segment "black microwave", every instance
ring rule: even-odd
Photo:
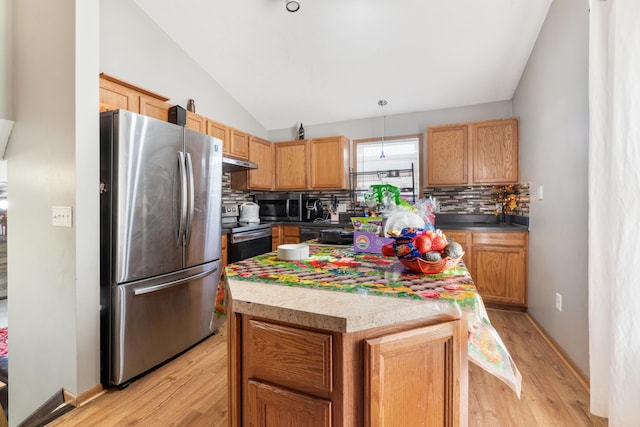
[[[255,195],[255,201],[259,206],[259,216],[261,221],[302,221],[303,217],[303,193],[289,192],[287,193],[270,193]]]

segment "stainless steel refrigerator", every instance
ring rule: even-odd
[[[103,384],[124,386],[133,378],[171,358],[213,333],[210,326],[221,272],[221,205],[222,141],[177,125],[122,110],[100,113],[100,152],[101,278],[101,380]]]

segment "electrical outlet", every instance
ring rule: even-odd
[[[557,311],[562,312],[562,295],[558,293],[556,293],[555,296],[555,307]]]
[[[539,185],[537,189],[537,194],[538,200],[543,200],[543,186],[541,185]]]
[[[52,206],[52,225],[59,227],[72,227],[72,208],[63,206]]]
[[[347,211],[347,204],[345,203],[339,203],[337,208],[337,212],[340,213],[346,213]]]

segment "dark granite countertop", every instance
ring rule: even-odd
[[[457,230],[484,231],[528,231],[529,223],[529,218],[520,216],[507,216],[506,222],[500,223],[498,217],[494,215],[472,214],[436,214],[436,222],[435,227],[440,229]],[[342,219],[339,223],[319,222],[287,222],[283,221],[271,222],[264,222],[262,223],[273,225],[294,225],[306,227],[321,228],[352,228],[351,221]]]
[[[499,222],[499,218],[494,215],[436,214],[436,228],[452,230],[489,231],[528,231],[529,223],[529,218],[520,216],[507,216],[504,223]]]

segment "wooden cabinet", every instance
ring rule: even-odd
[[[218,138],[223,141],[223,153],[229,153],[230,147],[230,128],[223,124],[209,119],[206,119],[206,133],[211,136]]]
[[[517,119],[507,119],[492,121],[479,122],[471,124],[473,155],[473,184],[506,184],[519,182],[519,158],[518,125]]]
[[[282,228],[282,243],[286,244],[295,243],[300,243],[300,227],[291,225],[283,225]]]
[[[528,245],[528,232],[476,232],[472,233],[472,277],[480,295],[489,307],[492,303],[525,308],[527,307]]]
[[[207,134],[207,120],[205,117],[189,111],[186,111],[186,122],[185,127],[192,130],[205,134]]]
[[[227,234],[222,234],[221,239],[221,268],[223,272],[228,262],[227,241]]]
[[[282,238],[282,226],[273,226],[271,227],[272,237],[272,251],[276,251],[278,246],[283,243]]]
[[[502,184],[519,183],[519,155],[518,120],[514,118],[506,119],[438,126],[427,128],[427,186],[438,186]]]
[[[467,337],[466,320],[435,319],[402,323],[350,333],[340,333],[232,313],[229,324],[229,425],[236,427],[245,425],[271,427],[290,426],[373,426],[396,425],[400,419],[406,425],[463,426],[467,424]]]
[[[465,185],[469,183],[468,168],[468,141],[469,131],[467,125],[450,125],[446,126],[432,127],[427,129],[427,185]]]
[[[365,426],[389,426],[401,424],[409,426],[454,426],[467,425],[466,396],[460,398],[463,392],[466,393],[466,360],[462,354],[466,345],[466,330],[462,322],[448,322],[387,335],[365,341],[365,377],[364,386]]]
[[[318,190],[327,189],[347,189],[349,185],[349,141],[343,136],[330,137],[309,140],[310,172],[309,181],[310,189]]]
[[[239,190],[273,190],[274,186],[274,179],[275,161],[273,144],[269,141],[250,135],[249,138],[249,160],[257,165],[257,169],[253,169],[248,171],[242,171],[232,172],[231,177],[231,188]]]
[[[523,310],[527,308],[528,264],[528,233],[524,231],[511,231],[507,232],[491,231],[442,230],[448,238],[461,244],[465,253],[463,260],[471,275],[479,293],[487,306]]]
[[[308,141],[304,140],[298,141],[282,142],[274,144],[275,160],[275,184],[274,186],[276,190],[303,190],[308,188],[308,170],[309,168]]]
[[[249,156],[249,136],[247,133],[240,131],[236,129],[231,129],[230,134],[229,155],[246,160]]]
[[[123,109],[165,121],[168,119],[168,111],[171,105],[166,102],[168,98],[131,84],[101,72],[99,81],[100,87],[100,111]]]

